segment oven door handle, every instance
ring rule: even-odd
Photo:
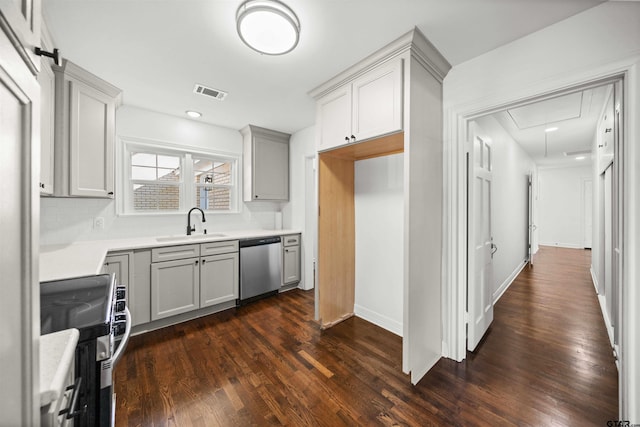
[[[126,322],[125,331],[118,347],[116,351],[112,357],[112,365],[115,366],[123,354],[129,340],[131,332],[131,323],[132,325],[131,315],[128,307],[125,307],[124,313]]]

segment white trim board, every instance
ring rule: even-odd
[[[516,268],[507,278],[493,294],[493,304],[495,305],[497,302],[510,286],[527,264],[529,260],[523,260]]]
[[[358,317],[363,319],[373,324],[389,331],[401,337],[403,336],[403,327],[402,323],[392,319],[386,316],[369,309],[355,303],[354,308],[354,314]]]

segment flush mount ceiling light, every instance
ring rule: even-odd
[[[189,117],[194,118],[199,118],[203,115],[199,112],[191,110],[188,110],[185,112]]]
[[[252,49],[260,53],[270,55],[281,55],[292,51],[298,44],[300,32],[300,23],[296,15],[289,7],[277,0],[247,0],[238,7],[236,15],[237,31],[243,42]]]

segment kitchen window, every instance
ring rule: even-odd
[[[125,214],[146,214],[183,213],[195,206],[209,212],[219,212],[230,213],[238,211],[238,174],[237,167],[240,157],[204,151],[187,151],[183,147],[135,142],[124,140],[123,167],[126,181],[122,187],[121,211]]]

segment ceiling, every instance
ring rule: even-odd
[[[285,132],[294,132],[314,124],[315,106],[307,92],[417,26],[453,66],[599,4],[600,0],[285,0],[301,20],[301,41],[293,52],[282,56],[261,55],[245,46],[236,34],[235,13],[242,0],[45,0],[43,4],[45,21],[62,56],[123,89],[123,103],[186,118],[185,110],[199,110],[204,116],[198,120],[239,130],[248,123]],[[228,96],[222,101],[193,94],[195,83],[228,92]]]
[[[510,109],[493,114],[496,119],[511,136],[529,155],[538,166],[567,166],[576,165],[578,160],[585,164],[591,164],[591,151],[596,132],[596,126],[613,87],[609,85],[597,87]],[[544,132],[550,128],[558,128],[551,132]],[[577,160],[576,157],[585,157]]]

